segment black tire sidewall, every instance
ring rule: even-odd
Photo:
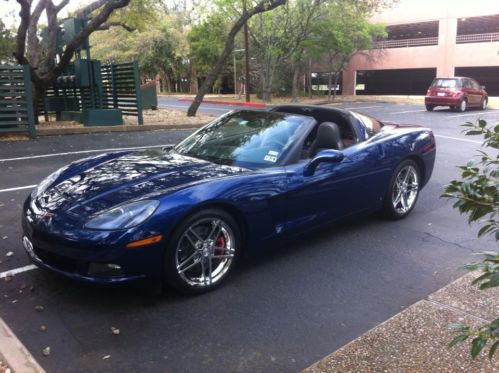
[[[392,175],[387,193],[386,193],[384,201],[383,210],[384,214],[387,218],[395,220],[402,219],[409,215],[415,206],[419,197],[420,192],[421,180],[421,173],[420,169],[418,165],[414,160],[410,159],[406,159],[399,164]],[[392,195],[395,181],[401,169],[409,165],[414,167],[417,173],[418,177],[418,192],[415,200],[413,204],[409,210],[405,213],[401,213],[397,212],[393,206],[392,199]]]
[[[235,219],[229,214],[223,210],[210,208],[208,209],[200,210],[189,215],[175,228],[171,236],[171,239],[167,242],[164,256],[163,273],[164,284],[179,292],[186,294],[201,294],[212,290],[216,288],[226,281],[239,259],[242,249],[241,242],[242,244],[240,229]],[[235,239],[235,249],[234,257],[229,268],[223,277],[216,283],[209,286],[199,287],[192,286],[188,284],[178,275],[175,262],[176,249],[178,241],[187,227],[196,221],[205,218],[216,218],[224,221],[231,229]]]

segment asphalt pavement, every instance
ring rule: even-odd
[[[31,187],[52,171],[73,160],[115,148],[157,146],[174,143],[188,135],[191,131],[165,130],[149,132],[46,137],[24,142],[0,142],[0,278],[0,315],[43,367],[50,372],[84,371],[261,372],[294,372],[302,369],[352,340],[364,332],[459,277],[463,272],[457,268],[475,259],[472,253],[496,248],[496,243],[489,239],[477,239],[475,230],[440,195],[445,184],[460,174],[457,166],[466,163],[480,146],[478,139],[462,136],[460,124],[482,117],[497,122],[499,111],[493,110],[457,113],[444,109],[429,113],[422,106],[358,102],[337,105],[377,117],[381,120],[423,124],[434,129],[437,141],[437,159],[432,179],[423,190],[412,214],[402,221],[386,221],[376,216],[367,216],[269,249],[243,263],[226,284],[214,292],[194,297],[187,297],[168,292],[158,297],[151,297],[139,286],[95,286],[74,282],[39,269],[32,269],[22,247],[20,222],[21,206]],[[188,103],[161,98],[160,107],[187,107]],[[205,110],[217,109],[216,115],[235,108],[203,104]],[[21,272],[6,282],[5,274],[15,269]],[[41,351],[49,345],[51,354],[45,357]],[[121,330],[117,336],[111,332],[112,326]],[[44,306],[42,311],[35,310],[35,306]]]

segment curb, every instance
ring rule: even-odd
[[[45,371],[19,340],[12,331],[5,323],[1,317],[0,319],[0,346],[2,346],[0,354],[13,372],[25,373],[44,373]]]
[[[100,133],[123,132],[138,132],[160,130],[198,129],[206,124],[202,124],[189,124],[167,125],[148,125],[126,126],[109,126],[87,127],[63,128],[47,128],[37,129],[37,136],[53,136],[64,135],[87,134]]]
[[[233,101],[213,100],[209,99],[207,100],[203,100],[202,103],[207,103],[225,105],[237,106],[254,107],[266,107],[268,106],[264,103],[254,102],[241,102]],[[193,98],[189,98],[185,97],[187,98],[179,98],[178,101],[184,101],[191,102],[195,100]]]

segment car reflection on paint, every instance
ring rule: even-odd
[[[104,154],[75,162],[51,174],[36,187],[25,202],[22,216],[23,244],[35,264],[72,278],[101,283],[130,281],[144,278],[168,285],[182,292],[198,293],[214,289],[227,278],[244,251],[249,252],[271,240],[289,236],[357,214],[380,210],[393,219],[405,218],[414,207],[420,191],[430,178],[435,160],[435,143],[432,131],[424,127],[383,123],[357,113],[324,107],[287,105],[275,107],[268,111],[234,111],[222,116],[199,130],[172,148],[140,151],[124,151]]]

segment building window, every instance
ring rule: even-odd
[[[489,42],[499,41],[499,15],[492,15],[490,16],[463,18],[458,19],[456,42],[458,44],[466,43]]]
[[[424,22],[387,26],[386,30],[388,35],[386,39],[382,40],[378,40],[373,43],[373,48],[377,49],[388,48],[399,48],[421,46],[437,45],[438,41],[439,25],[438,21],[433,21],[429,22]]]

